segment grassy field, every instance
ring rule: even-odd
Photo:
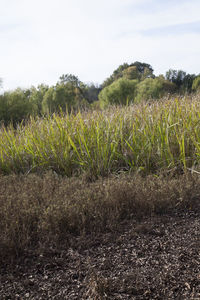
[[[112,230],[118,226],[121,221],[131,218],[141,218],[148,215],[165,213],[175,209],[195,209],[200,195],[200,181],[198,169],[200,154],[200,95],[189,98],[180,98],[124,107],[113,107],[104,111],[85,112],[74,115],[57,115],[44,119],[31,120],[25,125],[21,124],[16,129],[1,127],[0,133],[0,259],[13,256],[19,255],[29,247],[41,247],[51,244],[68,243],[71,235],[77,235]]]
[[[0,170],[1,174],[20,173],[25,174],[52,170],[59,174],[70,176],[76,176],[82,174],[95,179],[101,176],[106,176],[112,173],[119,173],[123,171],[141,171],[146,174],[155,173],[163,169],[168,170],[175,168],[184,169],[193,167],[199,164],[200,154],[200,96],[159,101],[149,104],[136,105],[125,107],[113,107],[104,111],[87,112],[62,116],[55,115],[45,119],[30,120],[26,125],[20,125],[15,129],[11,127],[7,128],[2,127],[0,131]]]

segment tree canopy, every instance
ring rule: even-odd
[[[192,90],[192,85],[194,80],[196,76],[195,74],[188,74],[184,71],[180,70],[176,70],[170,69],[166,72],[165,78],[176,85],[178,93],[179,92],[191,92]]]
[[[103,82],[102,86],[103,88],[109,85],[119,78],[124,77],[128,79],[137,79],[139,80],[144,79],[150,77],[154,77],[153,73],[153,69],[150,64],[144,63],[142,63],[137,61],[131,64],[125,63],[121,65],[115,70],[114,71],[112,75]]]
[[[154,71],[150,64],[136,61],[130,64],[126,63],[122,64],[100,85],[92,83],[85,84],[76,76],[72,74],[63,74],[55,85],[51,86],[41,84],[36,87],[25,89],[18,88],[12,91],[6,91],[0,95],[0,122],[6,125],[12,122],[14,125],[29,118],[29,116],[40,116],[60,112],[61,109],[64,112],[78,111],[80,109],[87,107],[105,107],[109,105],[126,105],[130,103],[137,102],[144,100],[153,100],[161,98],[166,94],[179,93],[190,93],[200,90],[200,75],[188,74],[182,70],[169,69],[165,75],[154,76]],[[0,87],[2,87],[2,79],[0,79]]]

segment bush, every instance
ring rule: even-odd
[[[193,80],[192,90],[195,91],[200,90],[200,76],[196,77],[194,81]]]
[[[166,80],[161,76],[158,77],[154,79],[152,78],[147,78],[139,83],[137,86],[137,92],[136,101],[139,102],[142,100],[159,99],[167,93],[171,93],[175,91],[177,89],[176,88],[175,84],[171,83],[170,81]]]
[[[29,90],[23,90],[18,88],[14,91],[9,92],[5,92],[0,98],[0,120],[6,125],[7,125],[11,122],[15,125],[23,120],[26,120],[30,115],[34,115],[37,111],[37,109],[36,105],[32,102],[30,100],[29,94]]]
[[[106,107],[106,106],[114,104],[116,105],[120,104],[125,105],[129,103],[134,102],[136,88],[138,81],[136,80],[131,80],[123,78],[120,78],[114,82],[110,85],[106,87],[100,92],[99,97],[100,102],[102,107]]]

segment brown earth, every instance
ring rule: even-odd
[[[200,299],[200,213],[191,211],[170,215],[156,216],[138,221],[126,221],[115,231],[105,233],[100,235],[75,237],[69,246],[58,249],[51,247],[49,249],[28,251],[24,256],[10,264],[2,264],[0,270],[0,299],[92,299],[182,299]]]

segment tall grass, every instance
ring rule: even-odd
[[[97,111],[66,115],[54,115],[50,117],[41,119],[32,119],[25,125],[19,125],[16,130],[11,126],[7,128],[1,126],[0,133],[0,170],[1,174],[40,172],[48,170],[52,170],[57,173],[69,176],[82,174],[84,173],[91,177],[103,176],[126,170],[135,171],[142,171],[146,173],[156,172],[162,169],[170,169],[176,167],[183,169],[189,168],[199,164],[200,156],[200,96],[196,96],[161,101],[150,104],[146,103],[124,107],[112,107],[103,111]]]

